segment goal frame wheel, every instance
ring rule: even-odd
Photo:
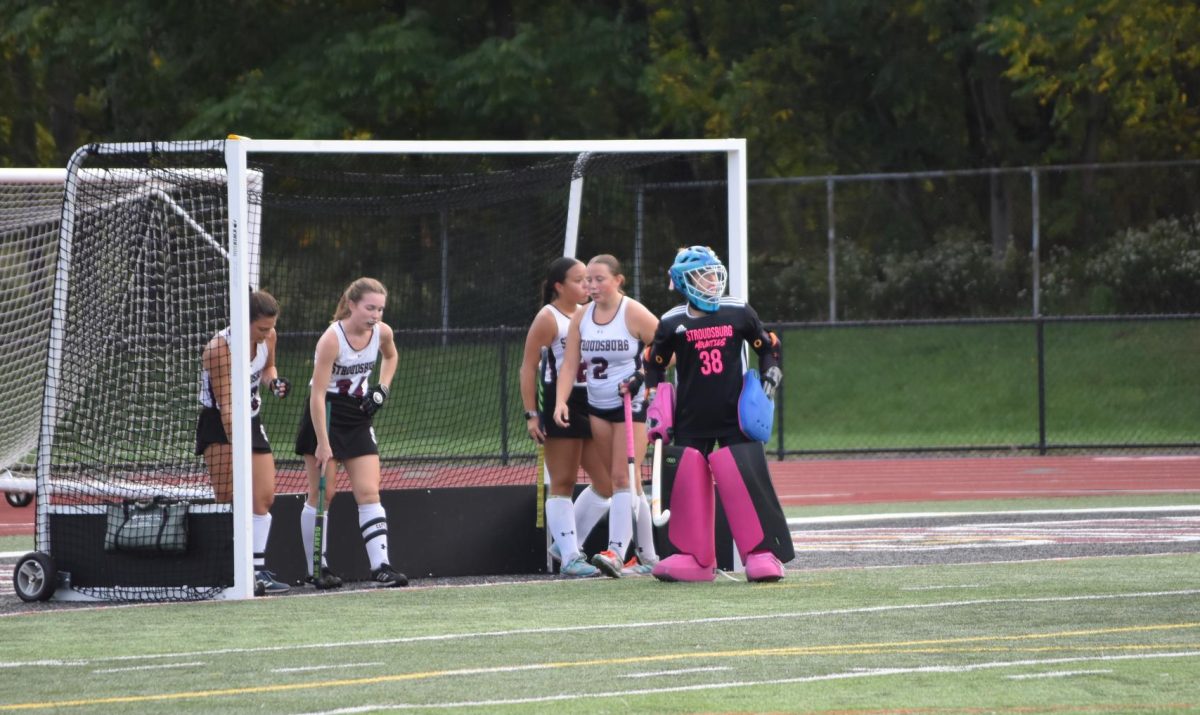
[[[26,507],[32,503],[33,499],[33,494],[28,492],[23,492],[5,491],[5,498],[9,505],[15,508],[21,508]]]
[[[57,588],[58,574],[53,558],[42,552],[30,552],[19,559],[14,569],[13,576],[14,590],[20,599],[27,602],[46,601],[51,597]]]

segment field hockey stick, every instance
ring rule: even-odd
[[[316,588],[321,589],[335,587],[326,577],[323,566],[323,556],[325,544],[325,532],[326,470],[328,462],[323,464],[318,463],[319,476],[318,481],[316,512],[313,534],[313,583]],[[326,397],[326,430],[329,431],[331,423],[331,405]]]
[[[662,510],[662,488],[661,481],[663,440],[659,438],[655,440],[652,467],[651,487],[652,491],[651,499],[652,521],[655,526],[661,527],[666,525],[670,518],[670,509]]]
[[[629,479],[629,490],[633,499],[637,499],[637,490],[635,484],[635,444],[633,428],[632,399],[630,392],[626,391],[623,397],[623,403],[625,422],[626,449]]]
[[[535,478],[536,486],[536,505],[535,526],[540,529],[545,527],[545,483],[544,479],[545,451],[544,442],[538,442],[536,449]],[[544,399],[544,380],[548,365],[549,347],[543,346],[540,350],[539,370],[536,380],[536,405],[538,413],[538,430],[544,434],[545,428],[543,415]]]

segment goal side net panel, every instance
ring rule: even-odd
[[[0,342],[0,414],[4,415],[0,429],[0,489],[32,491],[46,350],[51,318],[53,280],[56,261],[65,172],[50,170],[0,170]]]
[[[199,364],[205,344],[230,322],[227,249],[227,179],[220,143],[175,144],[170,152],[155,151],[148,145],[99,145],[78,151],[68,169],[54,293],[38,467],[38,549],[50,552],[74,593],[109,600],[172,600],[210,597],[232,584],[232,544],[228,505],[212,505],[213,494],[203,460],[195,454]],[[121,548],[109,533],[110,509],[154,500],[189,503],[186,544],[167,543]]]

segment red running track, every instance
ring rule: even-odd
[[[1200,494],[1200,455],[1170,456],[1111,456],[843,459],[770,462],[773,480],[783,506],[821,505],[845,503],[881,503],[1026,498],[1174,494]],[[15,509],[0,499],[0,536],[33,534],[35,507]],[[420,475],[436,483],[434,475]]]

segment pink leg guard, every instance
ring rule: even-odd
[[[679,461],[670,495],[671,520],[668,525],[668,537],[679,552],[660,561],[653,569],[652,575],[662,581],[712,581],[715,577],[715,496],[712,478],[703,455],[697,449],[685,448]]]
[[[709,459],[714,479],[731,532],[745,567],[748,581],[776,581],[784,577],[782,562],[764,545],[765,535],[758,511],[730,448],[721,448],[710,454]]]

